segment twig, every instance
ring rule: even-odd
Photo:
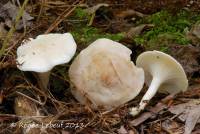
[[[54,21],[46,31],[45,34],[49,33],[57,27],[61,22],[75,10],[78,4],[83,3],[81,2],[83,1],[77,2],[79,1],[75,1],[72,5],[73,5],[77,4],[77,5],[70,9],[71,8],[68,8]]]
[[[5,61],[7,62],[0,62],[0,70],[5,69],[3,68],[13,67],[11,66],[15,67],[15,63],[13,62]]]
[[[46,0],[42,0],[40,10],[37,18],[37,22],[38,22],[40,18],[45,6]]]
[[[20,92],[16,91],[16,93],[34,102],[38,104],[43,106],[46,102],[47,101],[42,102],[32,98]]]

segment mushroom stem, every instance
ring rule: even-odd
[[[45,89],[46,91],[47,87],[49,81],[50,71],[47,72],[41,73],[37,73],[37,74],[39,77],[38,81],[40,88]]]
[[[154,77],[151,83],[149,88],[145,94],[140,102],[139,106],[137,107],[132,108],[130,114],[133,116],[137,115],[140,111],[144,110],[145,107],[156,93],[160,86],[162,82],[162,80],[158,77]]]

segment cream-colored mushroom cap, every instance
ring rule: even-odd
[[[102,106],[108,109],[121,105],[132,99],[138,95],[142,88],[144,83],[144,74],[143,69],[136,67],[130,59],[131,50],[121,44],[111,40],[103,38],[104,39],[99,39],[94,42],[85,49],[81,51],[79,55],[75,59],[70,67],[69,72],[69,76],[72,83],[76,87],[71,91],[75,97],[80,103],[85,104],[87,99],[91,101],[94,106]]]
[[[184,70],[180,64],[174,58],[169,55],[159,51],[154,51],[156,50],[152,51],[149,51],[145,52],[138,56],[137,60],[136,61],[136,66],[141,67],[144,69],[145,75],[145,84],[146,82],[149,86],[151,84],[152,78],[153,77],[154,77],[160,80],[158,81],[163,81],[158,90],[159,92],[178,93],[178,92],[187,90],[188,85],[188,81],[185,73]]]
[[[16,59],[18,63],[17,67],[21,70],[24,71],[29,71],[40,72],[40,73],[49,71],[55,66],[59,64],[63,64],[69,62],[74,55],[76,50],[76,44],[71,34],[69,33],[59,34],[55,34],[51,33],[53,34],[40,35],[35,38],[37,39],[33,39],[31,38],[28,40],[23,42],[21,46],[17,48],[17,59]]]

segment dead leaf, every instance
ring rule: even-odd
[[[178,118],[183,121],[185,121],[185,133],[183,134],[191,134],[191,133],[194,128],[197,122],[198,124],[200,121],[199,116],[200,118],[200,99],[195,99],[190,101],[189,102],[173,106],[169,108],[169,111],[174,114],[179,115]]]
[[[184,134],[191,134],[192,131],[196,124],[199,119],[200,115],[199,110],[200,112],[200,105],[198,105],[198,106],[191,110],[188,115],[185,123],[185,130]]]
[[[171,134],[182,134],[184,130],[185,129],[176,122],[171,120],[164,120],[166,121],[162,122],[162,129],[168,133]]]
[[[196,83],[192,82],[192,84],[193,85],[189,86],[188,90],[183,93],[178,95],[178,97],[185,98],[199,98],[200,96],[200,82]]]
[[[137,36],[141,34],[144,29],[146,29],[154,27],[154,25],[152,24],[144,24],[134,27],[132,27],[125,35],[126,37],[132,39]]]
[[[35,103],[28,99],[22,96],[17,96],[15,99],[15,103],[14,107],[16,115],[21,116],[36,116],[38,113],[38,109],[36,103]]]
[[[190,30],[187,29],[189,28],[185,29],[186,34],[186,38],[192,41],[192,44],[199,46],[200,44],[200,23],[198,22],[195,24],[194,24]]]
[[[184,69],[188,77],[192,77],[192,75],[196,72],[200,71],[199,61],[200,55],[200,49],[197,47],[190,45],[185,46],[179,45],[175,45],[170,48],[171,52],[169,53],[176,59],[180,62]]]
[[[118,134],[128,134],[128,131],[123,127],[125,126],[121,126],[119,130],[118,128]]]
[[[128,134],[139,134],[139,132],[134,128],[131,129],[133,130],[129,130]]]
[[[19,11],[19,9],[16,5],[12,4],[10,1],[4,5],[0,8],[0,17],[3,18],[8,27],[11,27],[12,23],[14,22],[17,15]],[[20,21],[16,28],[18,30],[19,30],[26,26],[30,26],[31,22],[30,24],[30,20],[33,20],[33,17],[28,14],[28,13],[24,11],[24,13],[21,20]]]
[[[40,129],[36,127],[32,127],[31,124],[32,123],[35,121],[30,118],[26,118],[26,116],[39,116],[41,115],[40,112],[37,107],[36,103],[35,103],[32,101],[22,96],[18,96],[15,98],[15,102],[14,109],[17,116],[22,116],[22,120],[19,121],[22,122],[26,122],[24,123],[28,122],[27,126],[28,124],[29,126],[24,128],[20,128],[20,125],[19,127],[23,132],[27,134],[31,134],[40,133],[41,131]]]
[[[194,24],[190,31],[191,33],[200,39],[200,23],[199,22],[195,24]]]
[[[117,17],[121,18],[125,19],[123,18],[132,17],[138,17],[142,18],[146,16],[148,16],[140,12],[130,9],[130,10],[123,11],[118,14],[117,13]]]
[[[102,7],[108,7],[109,5],[105,3],[100,3],[96,5],[88,8],[84,10],[89,14],[93,14],[97,12],[96,11]]]

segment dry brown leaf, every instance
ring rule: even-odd
[[[121,125],[120,129],[116,130],[118,131],[118,134],[128,134],[128,132],[123,125],[122,127]]]
[[[15,98],[15,103],[14,107],[16,115],[21,116],[33,116],[37,115],[38,111],[36,104],[37,103],[34,103],[30,100],[22,96],[19,96]]]
[[[137,130],[135,128],[134,130],[131,130],[127,133],[130,134],[139,134]]]
[[[180,62],[184,69],[188,77],[190,77],[196,72],[200,71],[199,61],[200,55],[200,49],[197,47],[190,45],[184,46],[178,45],[176,45],[170,48],[171,50],[170,54],[174,57]]]
[[[191,134],[192,131],[196,124],[199,119],[200,115],[199,110],[200,112],[200,105],[196,107],[195,106],[193,110],[192,108],[188,115],[186,119],[185,127],[185,131],[184,134]]]
[[[200,23],[195,23],[197,24],[194,24],[190,31],[191,33],[200,39]]]
[[[134,27],[132,27],[125,35],[126,37],[131,39],[141,34],[143,30],[147,28],[151,28],[155,26],[152,24],[144,24]]]
[[[14,107],[16,115],[24,117],[19,121],[22,123],[19,123],[19,128],[23,130],[24,133],[28,134],[32,134],[39,133],[41,132],[39,128],[35,128],[30,126],[35,122],[31,119],[25,117],[29,116],[33,116],[40,115],[39,110],[38,111],[37,107],[36,103],[35,103],[28,99],[22,96],[17,96],[15,100],[15,104]],[[24,128],[20,125],[22,124],[29,125],[28,127],[24,127]]]
[[[97,12],[96,11],[102,7],[108,7],[109,5],[105,3],[100,3],[96,5],[88,8],[84,10],[89,14],[93,14]]]
[[[130,10],[123,11],[118,14],[117,13],[117,17],[121,18],[125,19],[123,18],[130,17],[138,17],[142,18],[146,16],[148,16],[140,12],[130,9]]]
[[[200,99],[196,99],[189,101],[189,102],[173,106],[169,108],[169,111],[174,114],[179,115],[178,118],[183,121],[185,121],[185,133],[183,134],[190,134],[194,128],[196,124],[196,123],[200,122],[200,118],[199,120],[200,114]]]
[[[177,122],[169,120],[164,120],[166,121],[162,122],[162,129],[168,133],[171,134],[182,134],[184,130],[184,128],[177,123]]]
[[[5,21],[5,25],[6,23],[8,27],[11,27],[12,23],[14,22],[19,11],[19,8],[17,6],[13,4],[10,1],[4,5],[0,8],[0,17],[4,19]],[[19,30],[26,26],[30,26],[31,25],[30,20],[33,20],[33,17],[28,14],[28,13],[24,11],[24,13],[21,20],[20,21],[16,28],[18,30]]]
[[[186,29],[185,32],[186,30],[186,37],[193,42],[191,43],[198,46],[200,45],[200,23],[198,22],[195,24],[194,24],[190,30]]]

